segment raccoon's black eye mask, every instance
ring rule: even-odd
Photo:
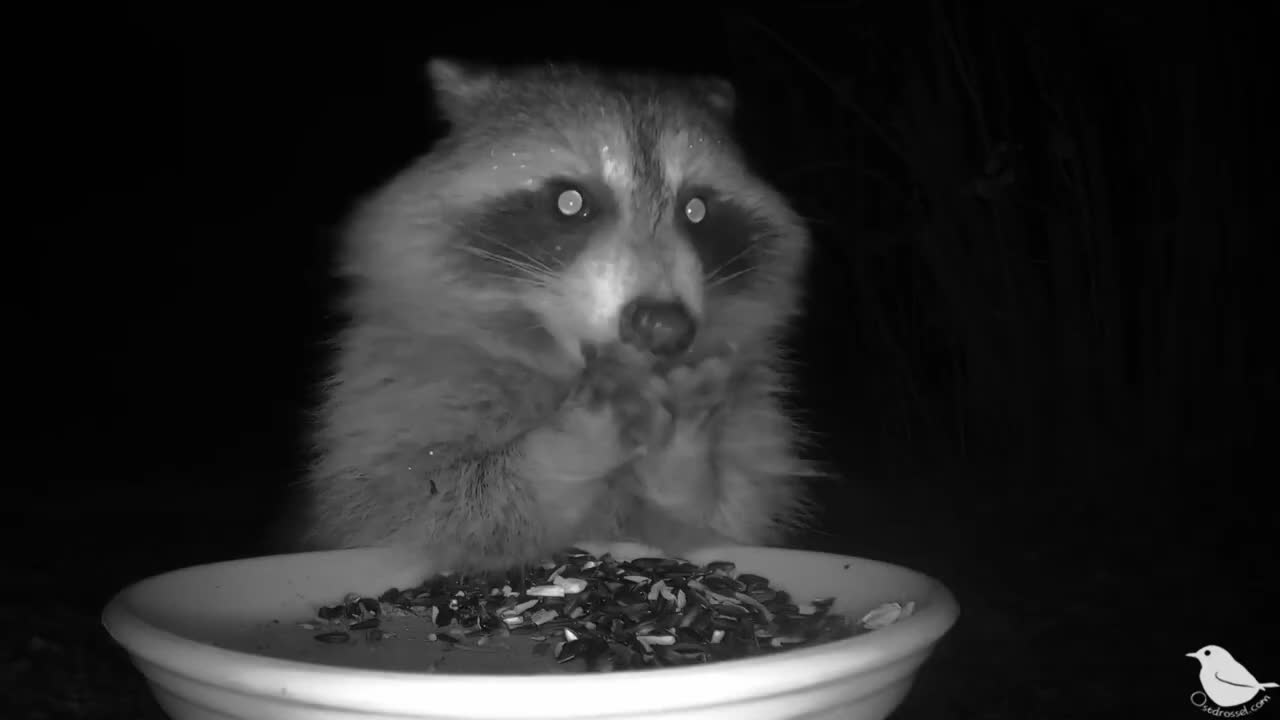
[[[602,183],[557,177],[536,188],[511,192],[467,213],[454,223],[461,248],[490,273],[527,277],[551,274],[561,269],[584,249],[593,235],[617,217],[617,205],[612,195]]]
[[[619,209],[611,190],[599,180],[555,177],[532,189],[514,191],[470,211],[454,222],[460,247],[486,273],[515,278],[538,278],[561,270],[586,247],[595,233],[617,219]],[[762,251],[778,231],[768,220],[703,184],[682,189],[676,196],[673,217],[676,229],[688,239],[700,259],[709,290],[728,293],[744,287],[761,261]]]
[[[680,191],[676,197],[675,226],[687,237],[697,253],[703,268],[708,290],[731,292],[742,287],[749,279],[761,260],[761,254],[767,241],[776,235],[776,230],[770,222],[707,186],[691,186]]]

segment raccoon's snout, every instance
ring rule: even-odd
[[[668,357],[681,354],[691,346],[697,330],[696,321],[682,302],[642,297],[628,302],[623,308],[620,315],[620,339],[625,343],[660,356]]]

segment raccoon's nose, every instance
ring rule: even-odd
[[[683,303],[642,297],[633,300],[624,306],[620,318],[620,339],[625,343],[661,356],[673,356],[682,353],[690,347],[696,333],[696,322]]]

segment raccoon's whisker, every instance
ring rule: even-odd
[[[755,249],[755,243],[751,243],[723,262],[707,275],[706,282],[716,281],[718,275],[734,262]]]
[[[465,246],[464,251],[483,259],[489,260],[499,264],[522,269],[528,268],[539,269],[534,266],[514,258],[475,246]]]
[[[555,276],[539,269],[515,262],[498,255],[476,253],[477,256],[489,261],[501,268],[508,268],[517,272],[515,274],[495,269],[484,274],[518,279],[535,280],[543,283]]]
[[[519,285],[531,288],[542,289],[549,287],[549,280],[539,277],[530,277],[497,272],[487,272],[479,274],[479,277],[488,279],[499,280],[507,283]]]
[[[706,285],[706,289],[713,289],[745,274],[752,272],[755,268],[754,266],[750,266],[730,274],[717,278]]]
[[[533,278],[544,279],[552,277],[552,271],[546,267],[523,262],[517,259],[468,245],[464,250],[469,253],[481,258],[518,271],[523,275]]]
[[[523,259],[549,273],[555,272],[558,268],[554,268],[538,258],[521,249],[511,245],[500,238],[478,231],[477,236],[486,242],[493,244],[506,250],[518,257]],[[556,265],[561,265],[558,261]]]

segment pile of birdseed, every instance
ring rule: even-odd
[[[886,603],[856,621],[830,611],[835,598],[816,598],[798,605],[787,592],[771,586],[767,577],[739,572],[732,562],[718,561],[699,566],[680,559],[645,557],[622,562],[608,554],[597,557],[579,548],[568,548],[539,567],[477,577],[438,575],[411,589],[390,588],[376,599],[349,594],[342,602],[318,609],[316,620],[300,626],[316,632],[315,641],[333,644],[378,643],[395,638],[383,621],[410,616],[429,621],[435,629],[423,639],[459,648],[505,647],[504,639],[527,634],[533,653],[590,672],[677,666],[756,656],[843,639],[882,627],[913,614],[914,603]]]

